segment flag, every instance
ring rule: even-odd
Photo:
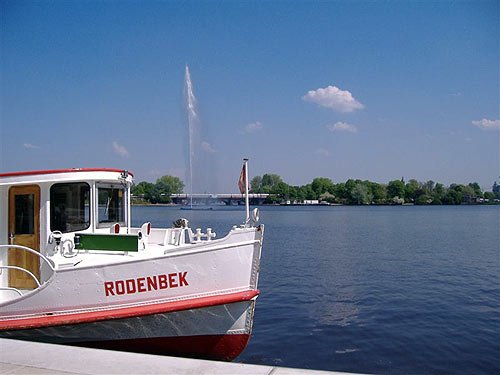
[[[246,182],[246,170],[245,165],[243,165],[238,183],[238,186],[241,194],[245,194],[246,190],[245,188]]]

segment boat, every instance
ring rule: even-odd
[[[257,211],[247,216],[243,224],[233,226],[224,237],[218,238],[211,228],[193,230],[186,219],[179,218],[169,228],[157,228],[148,221],[137,227],[132,226],[130,199],[133,174],[125,170],[101,168],[83,168],[0,173],[0,338],[6,338],[145,353],[225,360],[232,360],[243,351],[251,336],[256,299],[259,294],[258,282],[264,226],[258,223]]]

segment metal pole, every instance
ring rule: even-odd
[[[248,163],[248,159],[244,158],[245,176],[245,196],[246,214],[246,218],[245,225],[249,225],[248,224],[250,220],[250,216],[249,197],[249,184]]]

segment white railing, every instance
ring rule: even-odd
[[[52,274],[50,276],[47,280],[55,273],[55,268],[53,264],[49,259],[39,252],[28,247],[19,245],[0,245],[0,252],[4,251],[8,253],[10,249],[22,250],[28,252],[37,256],[48,266]],[[0,265],[0,275],[3,269],[11,270],[15,270],[26,273],[28,275],[36,282],[37,288],[42,285],[41,278],[37,278],[32,272],[22,267],[10,265]],[[23,294],[19,289],[12,287],[0,286],[0,291],[13,291],[22,296]]]

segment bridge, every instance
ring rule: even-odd
[[[189,204],[191,201],[191,195],[193,203],[205,205],[218,204],[222,202],[227,205],[245,205],[245,194],[191,194],[173,194],[170,196],[173,202],[177,204]],[[249,194],[249,200],[251,205],[257,205],[262,204],[269,195],[270,194]]]

